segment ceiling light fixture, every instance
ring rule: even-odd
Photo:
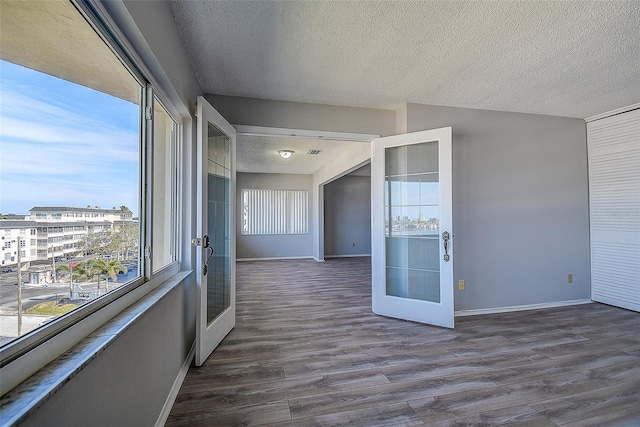
[[[294,152],[295,151],[289,150],[278,150],[279,155],[284,159],[287,159],[291,157]]]

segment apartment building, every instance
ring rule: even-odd
[[[3,267],[16,267],[18,260],[18,249],[20,249],[21,262],[26,262],[40,260],[53,260],[62,261],[82,253],[84,248],[79,243],[84,242],[88,236],[110,230],[118,231],[129,225],[136,225],[131,210],[113,209],[62,207],[34,207],[21,219],[16,219],[17,215],[12,215],[12,219],[0,219],[0,231],[2,243],[0,257]]]
[[[0,261],[3,268],[17,265],[19,255],[22,261],[28,261],[38,259],[37,225],[35,221],[19,220],[2,220],[0,223]]]

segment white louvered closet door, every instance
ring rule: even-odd
[[[640,312],[640,110],[636,110],[600,119],[587,123],[587,130],[590,190],[591,260],[592,300]]]

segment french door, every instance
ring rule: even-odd
[[[454,323],[453,284],[451,127],[442,128],[375,139],[372,146],[372,252],[373,284],[372,309],[376,314],[452,328]]]
[[[197,247],[196,275],[198,288],[195,363],[199,367],[235,325],[235,216],[234,205],[235,183],[235,129],[202,97],[198,97],[197,106],[197,194],[197,229],[198,237],[193,242]]]

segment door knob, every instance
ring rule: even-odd
[[[446,231],[442,232],[442,237],[444,245],[444,256],[443,258],[445,262],[447,262],[451,259],[448,253],[448,244],[450,237],[450,233]]]

